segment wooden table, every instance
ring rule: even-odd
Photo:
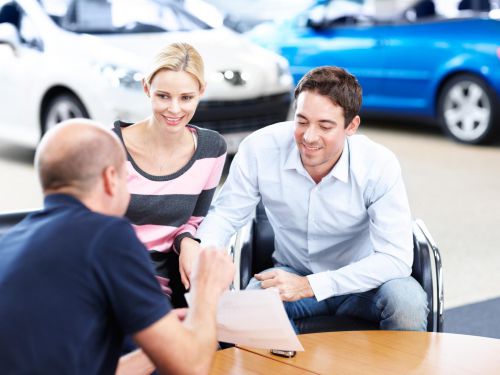
[[[300,335],[299,338],[306,352],[298,352],[294,358],[285,358],[273,355],[268,351],[242,347],[230,348],[216,353],[211,374],[274,374],[278,373],[295,374],[371,374],[397,375],[408,374],[487,374],[496,375],[500,374],[500,340],[481,337],[442,333],[387,331],[358,331],[354,332],[335,332]]]

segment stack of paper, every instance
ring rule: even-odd
[[[258,348],[303,351],[303,347],[291,325],[278,292],[272,289],[261,289],[263,290],[229,291],[224,293],[219,302],[217,314],[217,339],[220,341]]]

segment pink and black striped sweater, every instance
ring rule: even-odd
[[[221,176],[226,156],[226,142],[220,134],[214,131],[197,127],[192,125],[188,125],[189,130],[197,133],[197,148],[191,160],[178,171],[170,175],[160,176],[151,175],[141,169],[127,151],[128,188],[131,194],[131,200],[126,215],[132,223],[140,240],[144,243],[148,250],[154,250],[162,252],[179,251],[180,240],[186,236],[193,238],[200,223],[207,213]],[[123,142],[121,129],[132,124],[116,121],[113,129]]]

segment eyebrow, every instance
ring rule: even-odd
[[[156,92],[156,93],[163,94],[167,94],[171,95],[170,94],[168,91],[165,91],[157,89]],[[186,95],[194,95],[197,93],[193,92],[188,92],[184,93],[179,94],[183,96]]]
[[[329,124],[333,126],[336,126],[337,124],[335,121],[327,119],[323,119],[319,120],[319,123],[325,124]],[[304,120],[309,121],[306,116],[303,115],[299,113],[297,113],[296,116]]]

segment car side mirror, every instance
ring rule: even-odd
[[[0,23],[0,44],[5,44],[9,45],[12,49],[14,53],[17,53],[21,43],[18,31],[15,26],[10,23]]]

